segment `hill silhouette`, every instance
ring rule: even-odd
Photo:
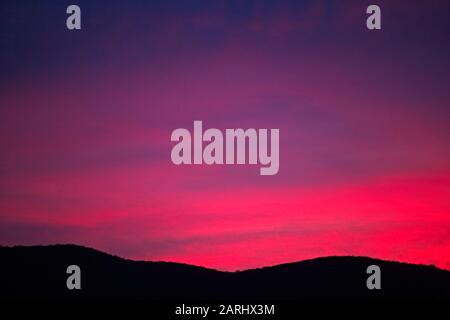
[[[384,299],[450,299],[450,272],[432,266],[418,265],[386,261],[364,257],[327,257],[238,272],[225,272],[184,264],[165,262],[148,262],[127,260],[92,249],[74,245],[51,245],[53,246],[7,247],[0,247],[0,299],[27,298],[87,299],[98,298],[118,298],[163,300],[184,299],[273,299],[280,301],[327,299],[356,299],[361,300]],[[66,267],[73,264],[81,267],[82,290],[67,290],[66,285]],[[381,268],[382,290],[368,290],[366,286],[366,268],[374,263]]]

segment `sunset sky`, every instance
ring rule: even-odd
[[[175,261],[225,270],[245,269],[331,255],[359,255],[450,268],[450,1],[80,1],[8,1],[0,3],[0,245],[21,245],[75,243],[131,259]],[[174,165],[171,161],[171,132],[178,127],[192,130],[193,120],[202,120],[204,128],[280,128],[280,169],[276,176],[260,176],[259,165]],[[376,2],[382,9],[382,30],[370,31],[366,28],[366,7]],[[66,30],[66,7],[78,3],[82,12],[82,30]]]

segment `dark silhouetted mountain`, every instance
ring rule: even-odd
[[[450,299],[450,272],[431,266],[417,265],[386,261],[362,257],[328,257],[238,272],[224,272],[183,264],[164,262],[147,262],[127,260],[92,249],[74,245],[52,245],[54,246],[10,247],[0,247],[0,298],[59,298],[63,299],[120,298],[163,300],[174,299],[272,299],[278,300],[319,299]],[[366,286],[366,268],[374,263],[381,268],[381,290],[368,290]],[[66,286],[66,268],[73,264],[81,267],[81,290],[68,290]]]

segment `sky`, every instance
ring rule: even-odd
[[[0,246],[75,243],[131,259],[182,262],[223,270],[239,270],[332,255],[359,255],[411,263],[432,264],[450,271],[450,43],[449,1],[376,1],[381,8],[382,30],[370,31],[366,28],[366,9],[373,1],[23,1],[1,1],[0,47]],[[280,128],[280,169],[277,175],[260,176],[259,165],[174,165],[171,161],[171,132],[177,128],[193,129],[193,120],[203,120],[203,128]],[[82,30],[66,30],[66,6],[77,3],[82,11]]]

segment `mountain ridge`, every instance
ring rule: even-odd
[[[28,297],[69,299],[116,298],[147,299],[275,299],[279,300],[306,299],[402,299],[407,298],[450,299],[450,271],[440,269],[432,265],[419,265],[357,256],[330,256],[258,268],[232,272],[173,262],[159,261],[138,261],[126,259],[91,248],[72,244],[59,244],[47,246],[16,246],[10,247],[0,246],[0,298],[17,298]],[[68,290],[66,286],[67,273],[66,268],[70,265],[80,265],[82,290]],[[368,265],[377,264],[381,270],[382,290],[367,290],[366,281],[370,275],[366,272]]]
[[[450,272],[450,270],[444,269],[431,264],[412,263],[393,260],[388,260],[366,256],[354,255],[338,255],[326,256],[311,258],[289,262],[285,262],[277,264],[264,266],[245,269],[237,269],[233,271],[223,270],[213,268],[205,266],[187,263],[161,260],[138,260],[126,258],[121,256],[83,245],[59,243],[60,244],[42,245],[20,245],[6,246],[0,245],[0,250],[4,248],[14,249],[17,248],[40,248],[63,247],[71,247],[84,249],[99,253],[110,257],[132,262],[145,263],[155,263],[170,264],[194,267],[224,273],[235,273],[282,267],[295,265],[301,263],[305,263],[323,260],[334,259],[347,258],[366,259],[374,262],[378,261],[406,265],[412,265],[420,267],[427,267],[448,272]]]

